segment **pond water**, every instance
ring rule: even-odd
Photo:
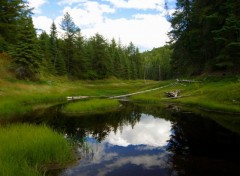
[[[198,176],[215,175],[222,176],[238,175],[240,172],[239,164],[240,148],[240,138],[239,134],[232,132],[210,119],[193,113],[180,111],[176,108],[171,108],[171,110],[166,110],[166,108],[149,106],[139,106],[129,103],[124,103],[119,111],[95,115],[65,115],[58,111],[59,107],[52,108],[46,113],[34,119],[36,123],[46,123],[55,129],[65,133],[65,138],[71,138],[78,145],[76,154],[79,159],[75,164],[70,166],[65,169],[50,171],[47,175],[73,176],[77,175],[86,176],[116,175],[123,176],[132,175],[147,176],[151,175],[168,176],[182,176],[180,175]]]

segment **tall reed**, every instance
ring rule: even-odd
[[[1,127],[0,130],[0,175],[12,176],[21,175],[27,176],[42,175],[46,170],[48,165],[57,164],[62,164],[67,162],[73,159],[72,152],[72,147],[66,140],[63,135],[58,133],[43,125],[41,126],[37,126],[26,124],[17,124],[5,127]]]

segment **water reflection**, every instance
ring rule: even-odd
[[[147,114],[142,114],[139,123],[137,123],[134,127],[128,126],[127,125],[122,127],[122,129],[118,129],[118,130],[114,132],[112,130],[105,141],[113,145],[123,146],[134,145],[146,145],[149,147],[159,147],[167,145],[167,140],[169,140],[170,135],[171,125],[170,121],[167,121],[163,119],[156,118],[155,120],[153,116],[145,115]]]
[[[239,134],[230,131],[209,118],[191,113],[181,112],[180,109],[172,108],[167,108],[148,106],[142,106],[142,107],[127,103],[118,111],[100,115],[68,116],[62,114],[54,108],[50,109],[47,113],[34,119],[36,123],[45,123],[58,131],[66,133],[67,136],[79,144],[77,153],[80,158],[76,165],[67,169],[55,172],[49,172],[48,175],[66,175],[70,176],[81,175],[151,175],[175,176],[190,175],[188,176],[237,175],[240,173],[239,163],[240,149],[240,139]]]
[[[81,157],[79,164],[75,167],[65,170],[62,175],[119,175],[125,174],[130,175],[138,173],[142,175],[144,171],[147,174],[151,173],[155,174],[161,171],[163,172],[170,171],[171,166],[168,162],[170,153],[166,151],[166,146],[170,137],[171,131],[171,123],[166,120],[152,117],[151,115],[141,114],[139,122],[134,125],[125,122],[121,127],[114,131],[110,131],[103,141],[99,142],[91,132],[86,138],[87,144],[92,152],[87,155],[80,147],[79,150]]]

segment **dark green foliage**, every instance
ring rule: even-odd
[[[15,45],[11,45],[10,54],[12,56],[16,74],[19,79],[28,79],[26,78],[34,79],[36,78],[36,74],[38,71],[40,61],[39,52],[39,46],[37,41],[36,32],[33,26],[32,18],[30,16],[26,16],[24,15],[19,19],[18,24],[18,32],[15,36],[17,40],[16,44]]]
[[[62,48],[64,57],[66,63],[68,76],[71,76],[73,71],[72,69],[74,57],[74,42],[76,35],[80,30],[75,24],[73,21],[72,17],[68,14],[70,13],[66,13],[63,18],[61,24],[61,29],[65,31],[64,38],[64,47]]]
[[[144,77],[145,79],[162,80],[170,79],[172,76],[172,72],[170,63],[171,59],[172,49],[169,47],[171,46],[163,46],[165,47],[156,48],[151,51],[145,52],[141,54],[143,56],[141,56],[144,60],[143,66],[142,68],[144,73]]]
[[[239,53],[240,45],[239,37],[240,31],[240,1],[226,0],[227,1],[219,0],[206,1],[196,0],[177,0],[177,11],[172,15],[171,22],[173,28],[169,35],[172,37],[173,47],[172,64],[176,76],[187,75],[197,75],[207,71],[217,71],[239,73],[240,64],[239,59],[240,51]]]
[[[85,42],[84,39],[81,34],[80,30],[79,30],[76,35],[74,42],[74,54],[72,62],[73,62],[72,67],[72,72],[73,76],[79,79],[83,79],[84,78],[84,74],[87,70],[88,67],[87,62],[85,57],[84,42]]]
[[[109,60],[108,45],[105,39],[100,34],[96,34],[95,36],[91,38],[89,42],[90,42],[93,48],[93,54],[91,63],[92,65],[92,69],[95,70],[97,77],[95,78],[104,78],[106,77],[108,72],[107,69],[107,61]]]
[[[138,49],[131,43],[128,47],[124,47],[119,43],[118,45],[113,39],[110,44],[104,37],[99,34],[97,34],[89,39],[85,39],[81,34],[80,29],[75,24],[69,13],[65,14],[60,25],[62,29],[65,32],[63,37],[59,37],[55,23],[53,22],[50,29],[50,35],[43,31],[37,38],[36,31],[33,26],[31,15],[31,10],[28,9],[26,3],[20,0],[18,1],[0,1],[0,15],[0,52],[6,52],[12,57],[13,69],[19,79],[33,79],[37,78],[38,73],[66,76],[71,79],[101,79],[113,76],[118,78],[129,79],[137,79],[143,77],[141,56]]]
[[[46,32],[42,32],[39,37],[40,54],[40,55],[42,59],[41,70],[45,71],[43,72],[52,73],[52,75],[55,71],[54,65],[53,64],[51,60],[50,53],[50,42],[49,44],[50,39],[47,33]]]
[[[0,3],[0,33],[1,37],[0,38],[3,38],[7,42],[12,44],[12,43],[16,42],[16,40],[15,36],[18,31],[18,24],[19,18],[22,14],[26,14],[30,13],[29,9],[27,7],[26,2],[25,4],[23,0],[16,0],[12,1],[6,0],[1,0]],[[2,39],[0,41],[0,47],[2,42]]]
[[[40,56],[39,58],[39,53],[36,32],[33,26],[31,15],[31,11],[23,0],[10,1],[6,0],[1,0],[0,3],[0,52],[6,52],[11,55],[13,59],[12,61],[13,69],[15,72],[17,77],[21,79],[28,79],[26,78],[35,79],[36,77],[36,73],[38,72],[39,62]]]

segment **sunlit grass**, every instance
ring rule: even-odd
[[[72,149],[71,145],[67,143],[62,134],[58,134],[58,133],[45,126],[36,126],[24,124],[5,127],[1,127],[0,130],[0,175],[12,176],[19,175],[30,176],[43,174],[48,165],[57,164],[62,164],[71,161],[73,158],[72,153]]]
[[[140,90],[154,87],[158,85],[156,81],[148,81],[144,82],[143,80],[128,81],[124,80],[110,80],[112,79],[93,81],[77,81],[73,82],[68,80],[65,78],[60,78],[54,77],[48,80],[42,80],[38,82],[24,81],[17,80],[13,78],[11,81],[7,79],[0,79],[0,118],[9,118],[15,115],[20,115],[29,112],[38,107],[43,107],[47,104],[54,104],[66,101],[66,97],[71,96],[111,96],[125,94],[133,92]]]
[[[174,84],[169,87],[155,91],[144,94],[134,95],[132,98],[133,101],[140,102],[149,103],[172,102],[179,103],[188,105],[199,106],[211,110],[221,111],[236,112],[240,112],[240,82],[236,80],[234,81],[222,80],[214,82],[205,82],[197,83],[185,84],[185,86],[180,84]],[[165,92],[172,91],[175,90],[181,90],[181,94],[182,98],[174,99],[169,99],[165,96]]]
[[[98,113],[115,110],[119,108],[120,104],[118,100],[112,99],[92,99],[90,100],[80,101],[71,103],[66,105],[63,109],[63,112],[68,113]]]

